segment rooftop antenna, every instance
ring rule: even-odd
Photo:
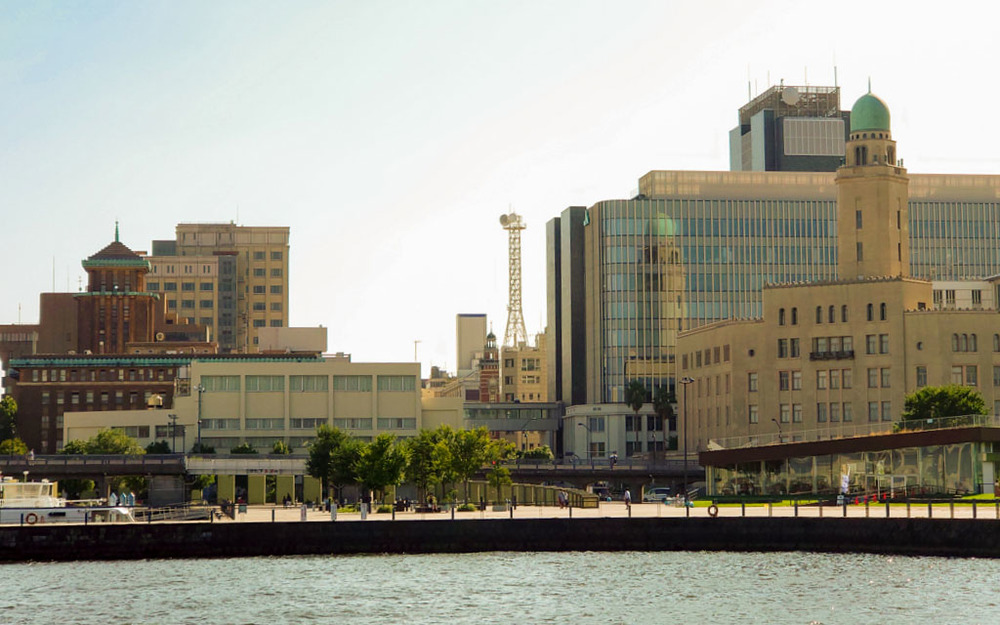
[[[508,233],[509,263],[509,291],[508,318],[504,336],[503,345],[516,347],[527,342],[527,335],[523,315],[521,300],[521,233],[526,227],[520,215],[512,212],[499,216],[500,224]]]
[[[869,75],[868,80],[868,92],[870,95],[871,91],[871,78]]]
[[[839,86],[838,84],[837,71],[837,67],[835,64],[833,68],[834,74],[834,84],[835,88]]]
[[[807,72],[808,70],[806,65],[804,68],[804,85],[808,86],[808,79]]]

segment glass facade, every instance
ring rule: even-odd
[[[982,480],[982,465],[978,459],[991,443],[964,442],[960,443],[875,451],[843,453],[750,462],[706,467],[709,495],[778,496],[800,494],[839,494],[846,481],[848,496],[902,497],[977,493]]]

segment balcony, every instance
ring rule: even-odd
[[[810,352],[809,357],[811,361],[824,360],[835,360],[854,359],[854,350],[848,350],[844,351],[834,351],[814,352]]]

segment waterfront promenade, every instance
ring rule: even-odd
[[[860,505],[852,503],[846,506],[786,505],[749,504],[745,506],[731,504],[718,506],[715,518],[751,517],[756,518],[805,518],[900,519],[911,518],[1000,520],[1000,503],[990,500],[974,504],[970,502],[955,503],[916,501],[909,504],[901,503]],[[454,520],[518,519],[671,518],[692,518],[711,519],[710,508],[704,501],[686,510],[683,506],[659,503],[634,503],[629,511],[623,502],[601,502],[598,508],[560,508],[552,506],[518,506],[515,510],[495,511],[488,505],[485,511],[454,512]],[[245,514],[236,514],[236,522],[301,522],[301,507],[266,506],[248,506]],[[435,521],[452,521],[452,512],[444,511],[434,513],[406,512],[368,514],[366,522]],[[316,509],[307,509],[306,522],[331,522],[331,513]],[[338,512],[337,521],[360,521],[362,516],[357,512]],[[235,522],[225,516],[216,522]]]

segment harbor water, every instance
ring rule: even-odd
[[[1000,572],[1000,560],[803,553],[663,552],[548,552],[441,555],[327,556],[268,558],[0,564],[0,623],[19,624],[47,623],[280,624],[307,623],[580,623],[795,623],[799,624],[870,623],[1000,623],[1000,601],[994,591]]]

